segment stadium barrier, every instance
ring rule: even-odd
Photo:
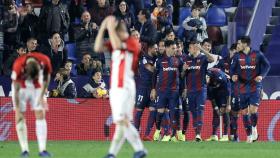
[[[92,140],[101,141],[112,138],[112,134],[114,129],[114,125],[112,125],[112,120],[110,112],[109,101],[101,99],[80,99],[70,100],[58,98],[48,98],[49,110],[47,113],[48,131],[48,140]],[[280,141],[280,101],[275,100],[271,101],[262,101],[260,108],[260,115],[258,127],[261,141]],[[0,141],[12,141],[17,140],[14,119],[14,113],[12,107],[11,98],[7,97],[0,98]],[[211,125],[212,107],[208,101],[204,115],[204,124],[202,132],[202,138],[207,138],[210,136],[212,129]],[[28,110],[26,114],[28,129],[28,136],[29,140],[36,140],[35,129],[35,118],[32,111]],[[241,140],[246,140],[245,132],[241,118],[239,120],[239,133]],[[148,112],[145,110],[141,124],[142,128],[141,135],[143,135],[148,116]],[[194,131],[192,128],[192,124],[190,121],[189,129],[187,133],[187,139],[191,141],[194,137]],[[106,134],[110,134],[107,139]],[[105,128],[103,127],[109,127],[109,130]]]

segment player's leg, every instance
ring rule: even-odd
[[[170,120],[170,110],[167,108],[165,108],[164,113],[164,115],[162,119],[161,128],[163,128],[163,135],[165,136],[169,136],[170,132],[170,123],[171,125]]]
[[[204,108],[206,100],[206,90],[202,90],[201,92],[197,93],[197,95],[195,99],[196,105],[196,119],[195,117],[196,124],[195,122],[196,126],[195,129],[196,137],[196,141],[198,142],[202,141],[201,135],[201,131],[203,123],[203,116]]]
[[[156,124],[156,130],[154,134],[153,138],[155,141],[159,141],[160,139],[160,133],[162,121],[165,114],[165,108],[167,103],[165,93],[160,91],[158,91],[158,98],[157,98],[158,100],[156,105],[157,109]]]
[[[246,94],[241,94],[240,97],[240,106],[243,119],[243,124],[246,131],[247,138],[247,142],[250,143],[252,142],[252,138],[251,137],[252,133],[252,129],[250,117],[249,112],[249,98],[250,96]]]
[[[146,89],[142,88],[138,90],[137,89],[136,100],[136,113],[134,119],[134,124],[137,130],[138,131],[139,131],[141,122],[141,120],[143,113],[144,110],[146,105],[144,104],[147,104],[147,100]]]
[[[213,115],[212,118],[212,134],[209,139],[205,140],[208,141],[218,141],[217,129],[218,129],[220,123],[219,120],[219,109],[216,103],[216,100],[213,98],[211,98],[212,110]]]
[[[230,118],[229,113],[226,109],[228,102],[229,97],[227,96],[223,96],[221,93],[219,98],[217,98],[218,105],[220,110],[221,116],[222,114],[223,126],[223,135],[221,139],[220,137],[220,141],[229,141],[228,132],[229,127],[230,123]]]
[[[14,94],[12,97],[15,113],[15,118],[16,130],[18,138],[19,143],[21,148],[22,153],[21,156],[24,157],[29,157],[29,152],[28,139],[28,135],[26,122],[25,115],[27,98],[24,88],[19,91],[19,104],[17,108],[15,105],[15,98]],[[14,90],[13,88],[15,87],[12,87],[13,91]]]
[[[237,110],[232,109],[232,111],[230,113],[230,118],[231,116],[230,121],[230,127],[231,141],[238,141],[236,142],[240,141],[238,139],[237,129],[238,131],[238,117],[239,117],[238,115],[239,111]]]
[[[253,141],[257,141],[257,140],[259,136],[257,130],[258,114],[258,108],[260,104],[261,96],[262,91],[261,90],[257,90],[256,92],[251,94],[250,97],[250,105],[249,109],[252,127],[252,139]]]
[[[182,134],[185,135],[188,129],[190,117],[190,111],[188,103],[188,99],[186,98],[187,99],[183,99],[182,105],[184,118],[183,119],[183,123]]]
[[[179,100],[179,93],[177,92],[172,92],[169,98],[169,102],[168,103],[170,111],[171,121],[172,131],[171,136],[171,140],[173,141],[177,141],[176,134],[176,133],[181,134],[182,132],[180,130],[180,117]]]
[[[156,107],[154,106],[154,102],[153,105],[152,104],[149,108],[149,115],[146,129],[144,139],[146,141],[152,141],[152,138],[149,136],[152,129],[155,123],[156,119],[157,111],[156,112]]]

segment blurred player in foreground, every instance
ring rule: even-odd
[[[39,147],[39,157],[51,157],[50,153],[46,151],[47,133],[47,125],[45,117],[45,112],[47,109],[45,94],[50,81],[50,74],[52,73],[52,69],[50,61],[48,57],[40,53],[32,53],[20,57],[14,62],[12,76],[12,94],[13,104],[15,109],[16,129],[19,141],[22,151],[21,157],[25,158],[29,157],[29,151],[28,142],[26,121],[25,116],[26,106],[29,101],[32,108],[35,112],[36,122],[36,131],[37,139]]]
[[[116,21],[115,17],[109,15],[102,23],[99,30],[96,40],[94,48],[96,52],[101,52],[110,51],[112,54],[111,77],[110,98],[110,103],[112,111],[113,121],[116,125],[115,131],[108,154],[105,158],[115,158],[122,146],[126,139],[132,146],[135,152],[134,158],[142,158],[146,156],[146,152],[140,138],[138,132],[134,126],[131,122],[133,119],[133,110],[135,103],[136,88],[135,84],[134,75],[137,68],[138,62],[139,50],[140,52],[139,44],[135,38],[130,37],[125,24],[121,22]],[[104,36],[106,29],[108,32],[110,41],[105,43],[104,40]]]
[[[243,118],[243,123],[246,130],[247,138],[247,143],[252,143],[253,141],[257,141],[258,137],[257,129],[258,115],[258,108],[260,104],[261,95],[262,87],[262,81],[269,71],[270,65],[268,61],[264,55],[261,52],[251,49],[250,46],[251,41],[249,36],[244,36],[239,39],[237,45],[237,49],[241,51],[235,54],[232,60],[230,71],[231,76],[233,82],[237,82],[239,85],[240,107],[242,112]]]

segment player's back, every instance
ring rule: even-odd
[[[131,86],[135,86],[134,75],[137,68],[139,51],[139,43],[133,38],[129,37],[123,44],[124,48],[119,50],[112,50],[111,69],[111,89],[114,88],[128,88]]]
[[[140,60],[139,63],[138,79],[137,86],[140,87],[147,88],[151,88],[152,86],[152,81],[153,73],[155,73],[151,71],[146,68],[146,64],[150,64],[151,66],[155,66],[154,65],[156,58],[154,57],[152,57],[148,55],[143,55]]]

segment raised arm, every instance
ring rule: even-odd
[[[107,24],[107,28],[109,35],[110,41],[113,49],[116,50],[121,49],[123,48],[122,43],[122,42],[118,36],[116,31],[116,27],[118,24],[118,22],[117,22],[115,17],[114,16],[110,16],[109,15]]]
[[[104,45],[104,35],[106,30],[107,24],[107,19],[108,18],[104,19],[101,25],[96,38],[94,46],[94,51],[97,53],[101,53],[106,51],[107,50],[105,46]]]

